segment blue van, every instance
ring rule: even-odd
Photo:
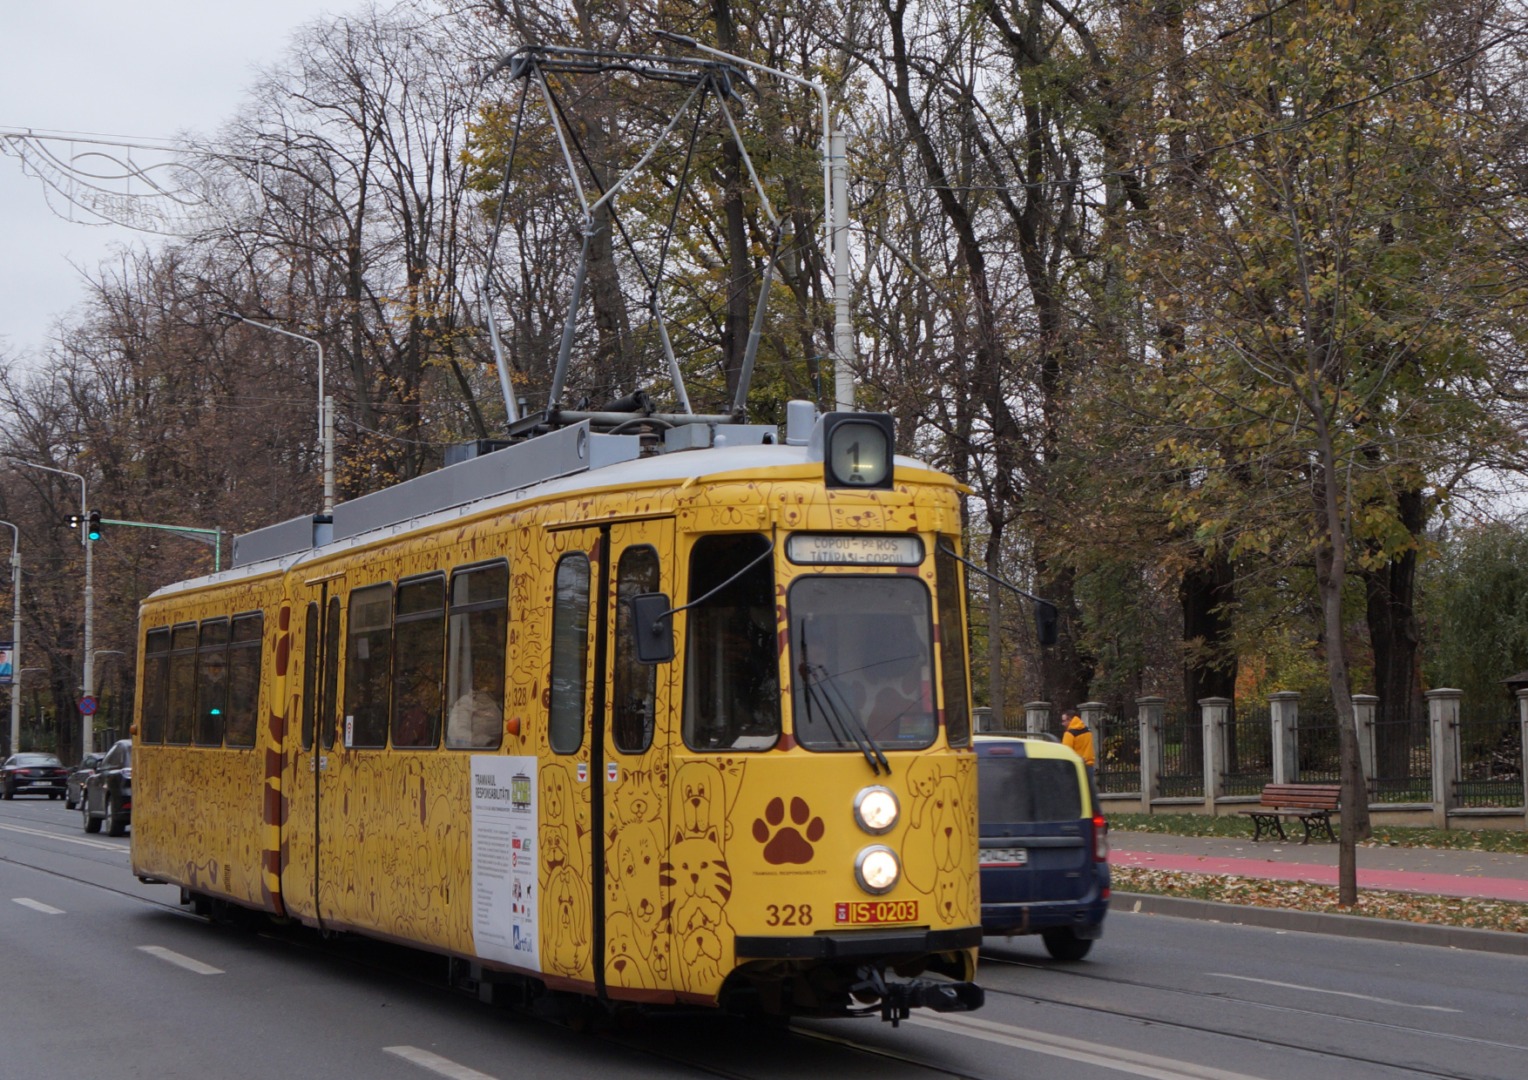
[[[1110,894],[1107,828],[1082,759],[1067,747],[1042,739],[999,735],[975,735],[974,742],[978,757],[981,916],[984,933],[1009,935],[1040,934],[1048,953],[1059,961],[1081,960],[1101,934]]]

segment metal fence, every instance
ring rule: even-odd
[[[1373,725],[1373,741],[1374,749],[1369,786],[1371,803],[1429,803],[1433,800],[1431,723],[1425,717],[1406,720],[1376,719]]]
[[[1258,795],[1264,786],[1272,782],[1272,730],[1271,711],[1266,703],[1261,705],[1238,705],[1230,712],[1225,728],[1225,770],[1222,781],[1224,794],[1229,796]]]
[[[1462,702],[1458,728],[1459,776],[1454,780],[1456,805],[1463,807],[1524,807],[1524,790],[1521,729],[1516,708],[1509,711],[1487,707],[1471,707]]]
[[[1181,708],[1164,713],[1158,773],[1160,798],[1202,798],[1204,794],[1203,771],[1203,734],[1201,713],[1197,707]]]
[[[1340,733],[1334,706],[1329,703],[1313,703],[1308,705],[1302,701],[1298,715],[1296,740],[1297,750],[1297,780],[1301,782],[1315,782],[1340,783]]]
[[[1100,793],[1133,793],[1141,791],[1140,734],[1138,715],[1130,708],[1122,704],[1110,709],[1101,719],[1096,734],[1096,780]]]

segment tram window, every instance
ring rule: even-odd
[[[305,750],[311,749],[313,742],[316,705],[315,697],[318,685],[318,665],[319,605],[311,601],[307,606],[304,639],[304,653],[301,728],[301,747]]]
[[[936,552],[936,577],[941,686],[947,739],[951,746],[964,746],[970,743],[971,728],[966,666],[966,633],[961,615],[963,594],[959,562],[944,549],[954,547],[954,537],[942,538]]]
[[[657,666],[638,662],[635,652],[629,601],[633,596],[660,591],[660,572],[657,551],[648,544],[625,548],[619,559],[617,573],[617,601],[615,611],[615,662],[614,671],[613,740],[617,749],[625,753],[643,753],[651,746],[654,726]]]
[[[187,745],[191,744],[195,711],[196,652],[198,627],[194,622],[173,627],[169,663],[169,686],[165,742],[170,744]]]
[[[459,570],[452,577],[447,659],[447,700],[451,702],[446,725],[446,743],[450,748],[497,748],[502,744],[508,609],[507,605],[508,567],[502,563]]]
[[[793,682],[792,713],[795,737],[802,746],[816,750],[863,750],[866,738],[884,750],[924,749],[932,744],[938,731],[932,692],[932,626],[929,591],[921,580],[903,575],[821,575],[797,578],[788,593],[792,669],[801,673]]]
[[[350,597],[344,707],[347,746],[357,748],[380,748],[385,746],[388,728],[392,606],[392,585],[385,584],[354,591]]]
[[[564,557],[558,564],[554,590],[550,684],[549,739],[552,751],[568,755],[578,750],[583,740],[586,691],[590,580],[590,563],[583,553],[574,553]]]
[[[158,744],[164,740],[168,700],[170,631],[167,627],[148,631],[145,639],[140,739],[145,743]]]
[[[432,748],[439,745],[442,709],[442,659],[445,624],[445,581],[440,576],[427,579],[402,583],[398,587],[394,643],[397,660],[394,670],[391,740],[393,747]]]
[[[318,704],[317,721],[319,727],[317,736],[322,746],[333,746],[337,738],[336,715],[338,696],[339,651],[341,636],[341,616],[342,606],[339,596],[330,597],[325,633],[323,689],[322,696]]]
[[[257,727],[257,710],[262,652],[263,616],[260,612],[234,616],[229,649],[228,703],[225,721],[225,740],[228,747],[249,748],[254,746]]]
[[[224,715],[227,705],[228,676],[227,655],[229,624],[226,618],[204,621],[201,626],[197,659],[196,690],[196,718],[193,735],[194,744],[201,746],[222,746]]]
[[[687,613],[683,738],[689,748],[701,750],[761,750],[773,747],[780,737],[779,649],[777,644],[774,569],[768,558]],[[689,597],[692,602],[712,591],[761,555],[769,543],[766,537],[756,534],[702,536],[692,549],[689,562]]]

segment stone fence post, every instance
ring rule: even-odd
[[[1157,696],[1137,698],[1139,733],[1139,755],[1142,810],[1149,813],[1152,800],[1157,797],[1159,791],[1160,751],[1161,730],[1165,711],[1166,698]]]
[[[1272,783],[1285,784],[1295,782],[1298,778],[1298,752],[1297,733],[1298,729],[1299,693],[1292,691],[1281,691],[1269,695],[1272,745]]]
[[[1042,734],[1049,731],[1051,703],[1047,701],[1033,701],[1024,704],[1025,716],[1024,733],[1029,734]]]
[[[1361,773],[1364,779],[1366,792],[1371,791],[1376,773],[1375,721],[1380,698],[1374,695],[1354,694],[1351,698],[1354,710],[1355,723],[1361,767]]]
[[[1232,699],[1221,697],[1209,697],[1199,701],[1202,719],[1204,796],[1207,810],[1213,813],[1218,799],[1224,794],[1227,757],[1228,727],[1233,703]]]
[[[1432,747],[1433,826],[1447,829],[1449,811],[1453,808],[1456,796],[1455,781],[1457,777],[1459,757],[1459,719],[1462,690],[1448,688],[1429,690],[1424,695],[1428,706]]]

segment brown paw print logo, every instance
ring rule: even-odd
[[[808,804],[801,797],[792,797],[789,810],[791,824],[786,824],[786,806],[783,798],[775,797],[767,804],[764,817],[754,821],[753,832],[756,841],[765,845],[763,854],[767,862],[774,865],[809,863],[814,855],[813,843],[821,839],[826,829],[821,818],[813,816]]]

